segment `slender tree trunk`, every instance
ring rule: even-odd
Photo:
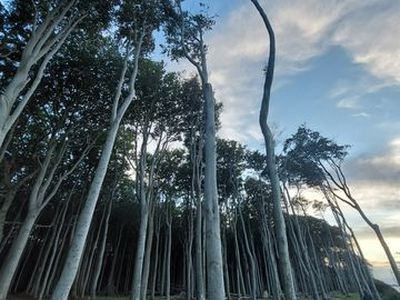
[[[52,246],[52,250],[43,279],[41,282],[41,287],[39,291],[39,295],[38,298],[39,300],[43,299],[43,298],[46,288],[50,274],[51,270],[54,266],[53,265],[58,251],[56,250],[60,250],[59,245],[59,240],[65,221],[66,214],[68,209],[69,199],[63,211],[59,225],[55,230],[56,230],[56,234],[53,245]],[[62,252],[62,247],[61,250]]]
[[[267,157],[267,170],[271,185],[271,190],[273,202],[273,211],[276,228],[276,234],[278,243],[279,257],[279,264],[282,276],[285,295],[288,300],[295,300],[296,297],[290,262],[284,216],[282,210],[281,203],[282,195],[281,197],[280,183],[276,165],[274,149],[275,147],[272,133],[269,127],[267,119],[268,118],[270,99],[271,89],[274,71],[275,59],[275,39],[273,30],[267,16],[257,0],[251,0],[262,18],[268,32],[269,38],[269,56],[267,69],[265,79],[262,102],[261,105],[259,122],[264,139]]]
[[[222,252],[221,244],[220,221],[217,188],[216,163],[216,139],[215,116],[215,101],[212,89],[211,84],[207,83],[203,87],[206,104],[205,105],[206,118],[205,141],[205,163],[204,186],[204,195],[206,206],[206,217],[207,223],[206,227],[207,267],[207,299],[221,300],[225,299]]]
[[[160,265],[161,271],[161,287],[160,289],[161,295],[165,296],[165,292],[166,274],[166,270],[167,252],[167,245],[168,245],[166,236],[165,238],[164,236],[164,241],[163,248],[164,246],[163,253],[163,258],[161,266]]]
[[[5,197],[5,198],[0,209],[0,242],[3,241],[4,233],[4,228],[8,211],[15,197],[16,191],[10,191]]]
[[[148,284],[150,271],[150,265],[152,249],[152,245],[154,232],[154,207],[153,207],[149,217],[148,232],[147,231],[146,247],[144,264],[143,271],[141,291],[141,299],[145,300],[147,295]]]
[[[17,272],[15,275],[18,275],[16,279],[14,275],[13,283],[14,286],[13,289],[11,284],[9,292],[12,291],[15,293],[20,287],[20,281],[23,276],[25,273],[26,268],[27,264],[32,252],[35,247],[34,243],[28,243],[26,246],[27,249],[24,250],[25,255],[25,259],[22,260],[22,264],[20,261],[19,271],[20,269],[19,275]]]
[[[196,234],[195,232],[196,238],[195,252],[196,266],[196,271],[195,275],[196,279],[196,296],[198,300],[205,300],[205,292],[203,277],[204,276],[203,271],[203,257],[202,234],[202,206],[200,193],[201,185],[199,176],[196,177],[197,192],[196,199],[196,230]],[[198,175],[200,174],[197,172]],[[199,166],[196,167],[199,168]]]
[[[155,292],[157,280],[158,267],[159,255],[160,233],[160,219],[157,220],[156,229],[156,241],[155,254],[155,258],[152,277],[152,286],[151,299],[155,300]]]
[[[385,240],[379,227],[379,225],[375,224],[372,223],[364,213],[359,207],[359,205],[357,209],[361,216],[371,228],[372,228],[376,235],[388,259],[393,273],[396,279],[398,285],[400,286],[400,272],[396,262]]]
[[[42,252],[38,257],[37,262],[37,266],[35,266],[35,272],[31,272],[36,275],[34,277],[35,283],[32,287],[32,284],[28,285],[27,291],[31,291],[28,293],[31,294],[36,298],[37,298],[40,291],[40,288],[43,276],[45,272],[46,267],[49,257],[52,246],[55,245],[56,238],[57,234],[57,228],[56,224],[59,223],[62,216],[63,210],[58,209],[56,215],[51,224],[51,228],[49,228],[45,241],[40,252],[44,251],[44,255]],[[49,235],[50,237],[49,242],[47,242]],[[36,272],[36,268],[40,269]],[[49,234],[51,230],[51,235]]]
[[[88,283],[92,273],[92,267],[94,258],[95,258],[98,247],[99,242],[101,233],[102,225],[104,222],[104,220],[107,216],[107,212],[108,208],[104,208],[104,211],[100,220],[99,223],[96,236],[93,241],[93,243],[86,249],[88,249],[88,253],[87,268],[86,267],[83,273],[82,287],[81,289],[82,293],[82,296],[84,296],[87,290]],[[89,290],[90,294],[91,290]]]
[[[249,244],[246,227],[242,213],[241,209],[239,204],[239,207],[238,207],[242,230],[244,239],[244,243],[246,251],[250,261],[251,275],[250,274],[251,290],[251,298],[254,300],[257,298],[256,291],[256,276],[255,263],[253,254],[250,249]]]
[[[93,180],[90,187],[88,197],[82,210],[79,216],[76,231],[60,278],[57,284],[51,299],[54,300],[67,300],[73,283],[77,274],[89,231],[94,212],[100,192],[103,181],[107,171],[108,165],[110,159],[117,134],[120,119],[112,124],[105,143],[103,149],[98,166],[97,166]]]
[[[77,1],[69,1],[66,5],[60,4],[49,11],[39,26],[33,26],[33,31],[22,53],[16,72],[7,85],[3,87],[0,96],[0,147],[2,146],[7,135],[15,123],[40,83],[45,73],[45,69],[53,57],[64,43],[76,26],[84,17],[79,17],[79,12],[73,16],[68,16],[69,11],[73,10]],[[37,70],[33,71],[34,65],[38,65]],[[25,95],[21,94],[25,89]]]
[[[192,209],[189,201],[188,200],[187,205],[188,212],[187,215],[188,228],[187,239],[185,244],[186,256],[185,254],[186,262],[186,290],[186,299],[190,300],[192,298],[193,292],[193,264],[192,259],[193,237],[193,216]]]
[[[125,58],[124,64],[114,97],[110,126],[105,143],[103,147],[99,162],[96,168],[94,177],[89,189],[88,197],[78,219],[76,231],[61,275],[51,299],[54,300],[67,300],[72,286],[77,274],[84,250],[91,223],[102,185],[107,171],[113,148],[117,135],[120,123],[128,108],[136,96],[135,83],[137,77],[139,60],[142,44],[146,29],[142,29],[139,41],[135,48],[134,53],[133,71],[129,79],[129,92],[127,97],[120,104],[121,93],[128,67],[128,57]]]
[[[107,214],[105,219],[104,226],[103,235],[100,247],[98,252],[97,260],[93,275],[92,282],[90,289],[90,295],[93,300],[96,296],[96,292],[102,267],[103,265],[105,251],[107,239],[109,225],[109,221],[111,213],[112,203],[112,199],[110,199],[108,205],[107,210]]]
[[[226,234],[226,230],[224,230],[223,233],[223,247],[224,271],[225,286],[226,296],[228,300],[231,299],[230,296],[230,290],[231,292],[230,285],[230,279],[228,267],[227,252],[227,247],[228,247],[227,243]]]
[[[144,254],[145,250],[147,230],[149,215],[148,207],[147,203],[144,203],[141,212],[141,219],[138,238],[134,270],[132,284],[132,292],[129,300],[140,300],[141,283],[143,270]]]
[[[118,284],[117,282],[117,286],[114,286],[114,276],[117,263],[119,250],[123,233],[124,225],[122,225],[120,229],[118,234],[116,246],[114,252],[114,256],[112,262],[110,271],[108,276],[107,287],[107,291],[108,295],[112,295],[116,294],[116,291]],[[128,241],[126,247],[124,247],[124,252],[128,244]],[[129,271],[129,268],[126,270]]]
[[[15,240],[12,245],[1,269],[0,276],[0,300],[6,300],[8,292],[14,275],[16,271],[23,253],[25,247],[29,239],[32,229],[37,218],[38,214],[33,212],[29,212],[24,221]]]
[[[245,286],[243,276],[243,269],[242,271],[240,252],[238,239],[237,232],[237,218],[235,215],[233,223],[234,240],[235,244],[235,252],[236,266],[238,274],[238,296],[239,298],[246,293],[245,288]]]
[[[167,230],[168,234],[167,239],[167,252],[166,271],[166,300],[170,300],[171,279],[171,252],[172,234],[171,215],[168,216],[167,226]]]
[[[195,250],[196,260],[196,271],[195,275],[196,279],[196,295],[198,300],[205,300],[204,289],[203,275],[202,248],[202,213],[201,200],[198,196],[196,207],[196,246]]]

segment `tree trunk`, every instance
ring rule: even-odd
[[[103,266],[104,257],[106,245],[108,232],[109,223],[110,215],[111,215],[112,199],[110,199],[108,204],[107,211],[107,215],[105,220],[104,227],[103,235],[97,258],[97,260],[93,276],[92,283],[90,289],[90,295],[93,300],[96,296],[96,292],[98,284],[102,266]]]
[[[132,290],[130,300],[140,300],[141,283],[142,277],[144,257],[145,248],[148,222],[149,217],[149,213],[147,204],[143,204],[141,212],[141,219],[137,244],[137,250],[135,258],[135,263],[132,284]]]
[[[0,300],[6,300],[9,289],[14,275],[17,269],[25,247],[29,239],[32,229],[37,218],[38,214],[30,211],[26,217],[20,229],[18,234],[11,247],[1,269],[0,276]]]
[[[216,163],[216,139],[215,116],[215,101],[212,89],[211,84],[205,83],[203,87],[205,99],[206,124],[205,133],[205,163],[204,186],[204,195],[206,206],[206,224],[207,270],[207,299],[220,300],[225,299],[222,252],[221,244],[220,221],[217,188]]]
[[[8,211],[14,199],[16,192],[17,191],[10,191],[5,197],[0,210],[0,242],[3,241],[4,233],[4,228]]]
[[[267,157],[267,170],[270,180],[273,205],[273,211],[276,228],[276,235],[278,244],[279,256],[279,264],[283,281],[285,295],[288,300],[295,300],[296,297],[290,262],[284,216],[283,215],[281,204],[281,191],[279,178],[275,161],[274,144],[273,136],[267,121],[268,117],[272,82],[273,78],[275,61],[275,40],[274,33],[267,16],[257,0],[251,0],[262,18],[268,32],[269,38],[269,56],[264,85],[263,96],[261,105],[259,122],[264,139]]]
[[[195,273],[196,281],[196,295],[198,300],[205,300],[204,289],[203,274],[202,251],[202,212],[201,199],[198,195],[196,206],[196,246],[195,250],[196,260],[196,275]]]
[[[255,259],[250,249],[248,238],[246,227],[242,213],[240,205],[238,205],[238,208],[241,224],[244,240],[245,249],[247,253],[248,257],[250,261],[251,275],[250,274],[251,290],[251,298],[254,300],[257,298],[256,289],[256,280]]]
[[[171,220],[171,216],[168,216],[167,227],[168,236],[167,237],[167,252],[166,271],[166,299],[169,300],[170,300],[171,277],[171,247],[172,239]],[[168,212],[169,214],[171,213],[169,212]]]
[[[400,272],[396,262],[384,238],[380,230],[379,225],[375,224],[372,223],[364,213],[358,205],[357,207],[358,211],[362,217],[371,228],[372,228],[376,235],[383,248],[386,255],[388,259],[393,273],[396,279],[398,285],[400,286]]]
[[[75,1],[71,1],[66,5],[60,4],[49,11],[39,26],[34,26],[33,31],[22,53],[16,72],[7,85],[3,87],[0,96],[0,147],[2,146],[7,134],[13,126],[26,105],[39,85],[44,74],[47,66],[51,60],[83,17],[79,17],[79,12],[74,9]],[[74,10],[74,16],[67,16],[71,10]],[[38,65],[37,69],[33,71],[35,65]],[[21,94],[25,89],[25,95]]]
[[[57,251],[62,251],[62,248],[59,248],[59,239],[64,225],[65,219],[66,214],[68,209],[69,200],[68,198],[68,202],[66,204],[62,214],[61,220],[59,226],[55,229],[56,231],[56,235],[54,241],[51,255],[49,259],[44,277],[41,283],[41,287],[39,293],[38,300],[44,299],[43,298],[46,288],[50,274],[51,269],[54,267],[53,265],[56,257]]]
[[[157,280],[158,263],[159,259],[159,254],[160,234],[160,219],[157,220],[156,231],[156,241],[155,254],[155,258],[153,270],[152,282],[152,286],[151,299],[154,300],[155,298],[155,291]]]
[[[146,300],[148,284],[150,271],[150,265],[152,249],[152,245],[154,232],[154,207],[153,207],[149,217],[149,221],[147,234],[146,245],[145,257],[143,271],[141,291],[141,299]]]
[[[120,229],[118,234],[116,246],[114,251],[114,255],[108,277],[107,286],[107,294],[110,295],[114,295],[116,287],[114,285],[114,277],[118,256],[119,250],[123,233],[124,225],[122,225]],[[124,247],[124,252],[126,248],[127,247]],[[128,243],[129,242],[125,243],[128,244]]]
[[[51,298],[53,300],[67,300],[73,283],[77,274],[83,252],[93,216],[102,185],[107,171],[108,165],[110,159],[117,134],[120,120],[116,120],[112,125],[106,139],[98,165],[95,172],[94,178],[90,187],[88,197],[78,219],[77,227],[73,239],[62,273]]]

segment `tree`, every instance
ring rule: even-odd
[[[301,180],[307,184],[314,187],[320,187],[322,191],[329,191],[333,197],[337,199],[356,210],[367,224],[376,234],[383,248],[391,266],[394,276],[400,285],[400,272],[393,256],[380,230],[379,226],[371,221],[362,209],[357,200],[353,197],[346,178],[341,166],[344,159],[348,153],[349,146],[345,145],[338,145],[333,141],[320,135],[320,133],[309,129],[302,125],[294,135],[285,142],[284,149],[286,156],[285,163],[291,176],[296,176]]]
[[[1,293],[3,297],[8,291],[11,281],[27,243],[34,224],[41,213],[58,191],[63,183],[78,167],[93,145],[90,139],[94,140],[94,132],[96,121],[94,117],[90,120],[88,116],[96,106],[89,106],[87,101],[88,90],[81,90],[76,71],[73,67],[74,59],[80,61],[76,57],[70,58],[78,53],[74,52],[75,46],[72,42],[69,48],[62,53],[57,59],[52,62],[52,77],[45,77],[38,88],[30,103],[30,111],[21,113],[20,125],[16,126],[16,136],[9,145],[11,153],[4,162],[6,166],[8,160],[12,161],[20,167],[12,173],[13,179],[32,177],[28,173],[37,175],[30,188],[27,214],[18,235],[15,239],[0,273],[2,278]],[[90,90],[90,93],[99,95],[99,86]],[[70,67],[67,72],[63,69],[67,60]],[[86,68],[84,74],[89,82],[90,74]],[[25,159],[31,156],[31,161]],[[9,204],[3,203],[3,208]],[[25,133],[28,127],[29,134]],[[11,189],[12,194],[16,189]],[[80,67],[85,64],[81,62]]]
[[[40,83],[45,72],[47,65],[64,43],[68,37],[78,24],[85,16],[77,7],[77,0],[70,1],[49,1],[46,8],[43,12],[43,6],[38,4],[34,0],[27,5],[35,8],[28,13],[30,33],[29,38],[26,38],[26,43],[18,60],[18,65],[13,76],[8,81],[2,89],[0,96],[0,146],[2,146],[7,134],[11,129],[24,108],[27,104]],[[9,49],[1,49],[6,52],[6,57],[18,50],[11,46]],[[16,1],[16,11],[27,4]],[[5,45],[14,45],[8,41],[4,40]],[[5,35],[8,39],[10,31]]]
[[[78,270],[93,215],[112,152],[114,144],[121,121],[128,108],[136,96],[135,82],[137,77],[140,57],[145,53],[151,50],[152,40],[152,32],[158,27],[159,23],[158,15],[159,9],[157,1],[149,1],[145,4],[141,3],[124,1],[118,6],[117,15],[117,20],[120,25],[119,29],[120,41],[125,44],[125,56],[120,76],[112,103],[112,109],[109,129],[99,162],[83,209],[79,218],[76,232],[61,276],[51,299],[67,299],[74,280]],[[130,74],[128,73],[129,65],[131,65]]]
[[[268,64],[266,70],[262,101],[261,105],[259,121],[265,144],[267,158],[267,171],[271,185],[273,202],[274,202],[274,214],[276,225],[276,233],[278,241],[278,245],[280,261],[279,264],[282,274],[284,290],[286,298],[291,300],[296,298],[292,275],[288,249],[288,245],[285,226],[281,204],[282,197],[280,183],[275,160],[273,135],[267,121],[269,110],[271,89],[275,63],[275,39],[273,30],[267,16],[257,0],[251,0],[261,17],[268,32],[269,38],[269,53]]]
[[[205,31],[210,30],[214,22],[210,17],[204,14],[191,15],[187,12],[182,12],[180,1],[178,1],[177,7],[169,10],[171,17],[167,27],[167,34],[168,50],[173,59],[186,58],[196,69],[201,81],[203,94],[205,101],[204,115],[205,125],[204,147],[205,151],[204,188],[204,197],[206,206],[207,270],[207,297],[211,299],[225,299],[221,242],[220,221],[220,215],[218,201],[216,166],[216,135],[215,100],[211,83],[209,81],[206,54],[207,56],[207,47],[203,38]]]

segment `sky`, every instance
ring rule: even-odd
[[[400,260],[400,79],[400,1],[382,0],[286,0],[272,1],[260,0],[270,18],[277,40],[277,63],[271,99],[270,121],[277,132],[278,150],[281,142],[295,132],[302,123],[339,143],[351,145],[351,150],[344,167],[353,194],[370,218],[379,225],[396,259]],[[209,0],[204,2],[210,6],[210,14],[217,15],[215,28],[205,36],[209,47],[208,60],[210,78],[217,100],[223,102],[224,110],[221,117],[222,126],[218,136],[238,140],[254,149],[263,149],[262,138],[258,123],[258,114],[264,77],[263,70],[268,56],[268,38],[263,23],[249,0]],[[374,234],[354,211],[344,207],[346,216],[356,232],[365,255],[370,262],[376,265],[384,264],[387,260]],[[183,61],[177,65],[169,63],[170,70],[185,70],[186,74],[193,72],[188,63]],[[186,8],[194,11],[198,8],[197,0],[186,0]],[[313,193],[308,193],[309,198],[321,197]]]

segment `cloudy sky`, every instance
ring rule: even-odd
[[[281,134],[279,140],[283,140],[291,134],[303,123],[340,143],[353,146],[345,167],[353,193],[370,218],[380,225],[393,253],[400,252],[400,36],[400,1],[382,0],[289,0],[270,1],[260,0],[270,17],[277,38],[277,62],[270,115],[271,121]],[[217,99],[224,104],[220,137],[240,140],[252,148],[262,149],[261,134],[258,125],[258,112],[263,80],[263,71],[267,58],[268,42],[265,29],[250,0],[209,0],[204,2],[210,6],[211,13],[219,15],[214,30],[208,34],[210,79],[214,87]],[[367,258],[376,264],[387,260],[371,231],[355,213],[347,208],[346,214],[358,235]],[[197,1],[188,0],[185,7],[195,10]],[[188,69],[182,62],[178,68]],[[395,257],[400,261],[400,253]],[[177,66],[170,65],[171,70]]]

